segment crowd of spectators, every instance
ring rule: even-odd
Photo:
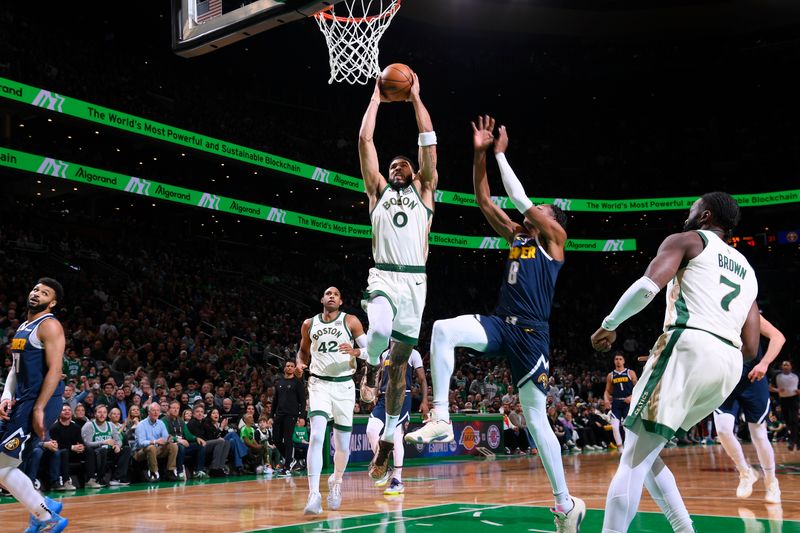
[[[365,269],[341,269],[323,259],[310,263],[305,256],[295,256],[268,248],[246,250],[246,258],[226,243],[205,244],[205,254],[195,255],[200,243],[191,237],[177,238],[166,229],[156,241],[131,230],[115,229],[112,238],[81,239],[81,231],[48,218],[24,225],[7,220],[0,229],[0,355],[5,373],[11,366],[10,339],[23,317],[25,297],[40,273],[62,278],[67,295],[57,314],[65,329],[67,348],[64,357],[64,407],[47,440],[25,461],[24,470],[48,489],[69,490],[75,482],[89,488],[163,479],[199,478],[302,468],[308,438],[303,419],[306,407],[302,381],[295,382],[298,395],[288,402],[277,397],[286,380],[293,380],[293,366],[302,320],[318,311],[318,293],[333,280],[342,287],[347,310],[363,316],[355,300]],[[591,299],[579,300],[567,289],[554,312],[550,380],[547,389],[550,422],[566,453],[614,448],[603,392],[611,357],[589,350],[589,323],[579,319],[578,306],[588,306]],[[459,349],[450,394],[450,410],[455,413],[502,413],[508,453],[535,453],[508,366],[504,359],[478,356]],[[489,312],[491,306],[478,291],[464,291],[468,279],[479,279],[467,264],[461,278],[452,270],[453,281],[432,289],[423,330],[429,332],[432,320],[470,311]],[[652,311],[652,330],[623,329],[620,346],[630,366],[638,369],[635,357],[645,354],[659,324],[657,309]],[[713,438],[713,427],[705,420],[682,441],[687,444]],[[776,439],[785,436],[780,410],[776,408],[773,428]],[[417,383],[412,390],[412,408],[417,411],[422,396]],[[428,367],[428,342],[424,334],[418,347]],[[568,323],[586,328],[582,339],[576,339]],[[240,269],[248,263],[263,269],[261,276]],[[311,281],[306,272],[323,272],[328,278]],[[158,220],[142,219],[134,226],[139,230]],[[368,413],[371,406],[357,403],[357,413]]]

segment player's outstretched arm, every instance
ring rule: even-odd
[[[39,325],[38,336],[44,345],[46,362],[48,369],[43,381],[39,394],[34,404],[32,419],[34,432],[44,441],[47,428],[44,425],[44,408],[53,395],[61,379],[62,363],[65,350],[65,337],[63,328],[57,320],[46,320]]]
[[[763,379],[768,370],[769,366],[779,354],[785,342],[785,337],[780,330],[779,330],[764,317],[760,315],[759,319],[760,331],[760,335],[767,337],[769,340],[767,349],[761,361],[747,374],[751,382],[758,381]]]
[[[603,321],[602,325],[591,337],[592,346],[597,350],[603,352],[608,351],[616,338],[615,330],[621,323],[642,310],[652,301],[654,297],[677,273],[683,262],[698,255],[703,250],[703,243],[701,238],[695,231],[669,235],[662,243],[655,258],[650,263],[643,277],[632,284],[621,297],[610,314]]]
[[[311,355],[311,342],[309,332],[311,323],[311,319],[306,319],[301,326],[301,338],[300,343],[296,357],[296,362],[295,377],[302,377],[304,368],[307,368],[310,363]]]
[[[508,145],[508,136],[505,126],[501,125],[498,130],[498,136],[494,144],[494,151],[505,190],[517,210],[525,216],[527,220],[537,228],[549,244],[548,251],[555,260],[563,260],[563,252],[567,237],[566,232],[563,227],[540,206],[535,206],[527,196],[521,183],[508,162],[505,155]]]
[[[414,73],[409,99],[413,105],[419,132],[418,147],[419,177],[423,190],[433,191],[437,188],[438,182],[436,141],[436,135],[433,129],[431,118],[420,97],[420,87],[418,75]]]
[[[486,167],[486,155],[488,150],[494,143],[493,133],[495,120],[488,115],[478,117],[477,124],[472,121],[474,155],[473,166],[473,182],[476,201],[483,214],[496,233],[511,243],[517,233],[524,230],[519,224],[513,222],[504,211],[492,202]]]
[[[385,188],[387,182],[380,172],[377,152],[373,140],[378,108],[381,102],[387,100],[381,95],[377,80],[375,88],[363,118],[359,133],[359,140],[358,145],[361,171],[366,191],[371,203],[377,200],[381,191]]]

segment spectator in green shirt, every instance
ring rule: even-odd
[[[240,435],[248,450],[248,456],[255,457],[258,459],[258,465],[263,467],[268,465],[270,451],[268,446],[260,444],[260,435],[256,436],[256,430],[254,426],[253,414],[247,412],[242,419],[244,424],[240,430]]]
[[[301,417],[297,421],[293,435],[294,454],[295,460],[290,468],[294,470],[301,470],[305,468],[307,451],[309,442],[309,431],[305,424],[305,419]]]

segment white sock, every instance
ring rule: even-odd
[[[694,531],[691,519],[679,492],[674,476],[661,459],[657,457],[652,468],[645,477],[644,484],[653,499],[662,511],[670,523],[675,533],[693,533]]]
[[[371,449],[373,453],[377,452],[379,439],[384,426],[384,421],[374,417],[370,416],[368,420],[366,431],[367,438]]]
[[[622,437],[620,431],[620,420],[612,416],[611,421],[612,431],[614,440],[617,447],[622,447],[623,443]]]
[[[18,469],[19,461],[11,458],[4,454],[0,454],[0,483],[38,520],[47,520],[51,518],[51,514],[44,502],[44,497],[35,489],[31,480],[22,471]]]
[[[539,455],[550,482],[557,509],[562,512],[568,512],[575,505],[569,493],[565,477],[561,455],[561,447],[548,421],[546,413],[546,396],[529,381],[519,389],[519,400],[523,408],[523,412],[529,429],[538,449]]]
[[[733,461],[737,469],[741,475],[745,474],[749,471],[750,466],[745,457],[741,445],[734,435],[734,429],[735,421],[734,416],[728,413],[715,412],[713,413],[714,421],[721,444],[728,455]]]
[[[774,451],[769,439],[768,433],[766,428],[766,424],[762,422],[761,424],[748,423],[752,442],[756,450],[759,461],[764,472],[764,482],[766,486],[770,485],[775,478],[775,464]]]
[[[431,339],[431,355],[430,359],[434,410],[438,420],[449,421],[449,386],[455,363],[454,347],[458,346],[470,348],[481,352],[486,350],[488,340],[485,331],[474,315],[461,315],[461,316],[445,320],[437,320],[434,324]]]
[[[388,348],[391,334],[394,315],[391,304],[387,298],[382,296],[377,296],[370,301],[367,306],[367,311],[369,322],[369,329],[367,333],[367,349],[369,360],[369,364],[374,366],[379,364],[381,353]]]
[[[336,449],[334,456],[334,479],[335,483],[340,483],[349,460],[350,452],[350,448],[351,432],[341,430],[334,428],[334,438]]]
[[[315,494],[319,492],[320,477],[323,463],[323,450],[325,434],[327,430],[327,417],[316,415],[310,418],[310,431],[309,444],[307,454],[307,463],[309,491]]]
[[[666,439],[659,435],[647,432],[641,422],[637,422],[635,428],[637,434],[626,428],[626,444],[623,451],[618,469],[609,487],[606,502],[602,533],[621,532],[626,532],[638,510],[645,478],[650,471],[658,455],[666,443]]]
[[[402,481],[402,469],[404,461],[404,448],[403,441],[404,431],[402,426],[397,428],[394,437],[396,443],[401,443],[393,447],[393,464],[394,466],[393,475],[398,481]]]
[[[394,437],[395,431],[396,431],[400,415],[391,415],[387,413],[386,415],[383,435],[382,436],[382,440],[389,442],[395,442]]]

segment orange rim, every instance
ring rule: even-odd
[[[318,18],[323,18],[329,21],[335,20],[342,23],[352,23],[371,22],[374,20],[388,17],[396,12],[400,8],[402,0],[396,0],[394,5],[384,13],[377,15],[362,17],[345,17],[333,15],[328,11],[333,11],[334,5],[328,7],[313,15]]]

